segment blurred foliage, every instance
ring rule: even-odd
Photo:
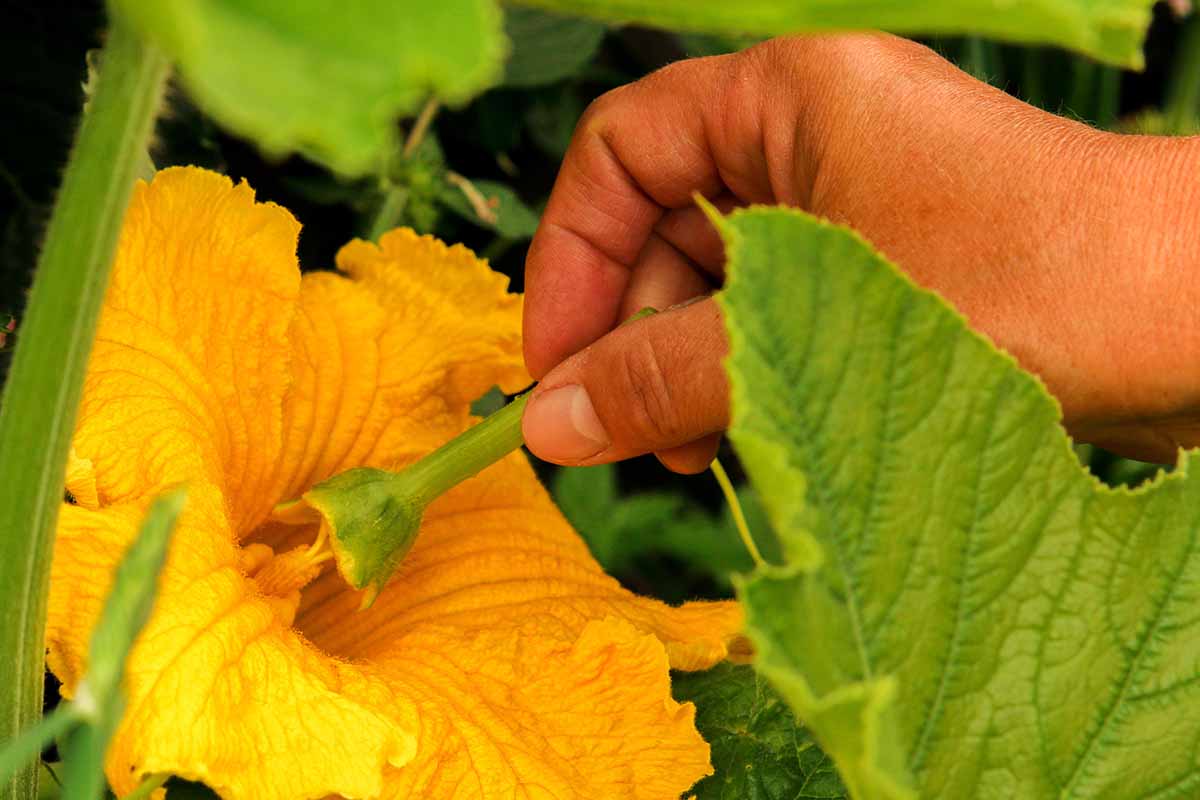
[[[551,488],[561,511],[583,536],[602,567],[639,589],[649,586],[652,593],[671,601],[681,601],[700,594],[732,595],[731,573],[748,571],[754,566],[739,537],[728,506],[715,513],[695,503],[680,491],[642,491],[622,494],[619,489],[616,465],[559,469]],[[778,547],[756,493],[748,485],[737,492],[754,539],[768,561],[778,558]],[[707,473],[689,479],[697,491],[717,492],[715,479]]]
[[[1003,40],[1044,43],[1068,47],[1098,59],[1134,67],[1141,65],[1141,47],[1153,0],[1107,0],[1103,3],[1075,0],[1011,0],[1001,3],[990,0],[878,0],[865,4],[856,0],[823,0],[819,2],[780,2],[776,0],[743,0],[737,4],[719,0],[521,0],[533,6],[587,15],[619,23],[639,23],[696,32],[737,32],[769,35],[791,31],[833,31],[877,28],[905,34],[936,32],[960,33],[966,30]]]
[[[114,8],[171,57],[190,92],[221,123],[237,133],[254,138],[268,154],[279,156],[298,149],[347,174],[362,174],[374,168],[393,142],[393,118],[416,108],[430,93],[451,102],[463,102],[487,86],[501,70],[505,52],[501,13],[492,0],[362,0],[342,5],[334,14],[325,0],[257,0],[240,4],[208,0],[113,0]]]
[[[511,54],[505,66],[503,85],[510,88],[529,88],[548,85],[572,77],[591,61],[604,37],[606,26],[594,21],[518,7],[510,7],[505,14],[505,33],[511,44]]]

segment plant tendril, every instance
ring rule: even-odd
[[[710,468],[718,483],[726,500],[730,507],[736,528],[744,546],[757,567],[761,568],[767,565],[758,548],[751,534],[735,489],[719,459],[715,458],[711,463]]]

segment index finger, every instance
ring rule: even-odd
[[[664,212],[690,205],[694,191],[711,197],[727,191],[746,202],[770,202],[774,197],[762,145],[759,98],[764,94],[750,81],[738,81],[739,73],[748,67],[745,53],[680,62],[601,97],[590,107],[577,128],[527,256],[524,337],[526,364],[538,379],[565,358],[587,346],[614,327],[631,268]]]

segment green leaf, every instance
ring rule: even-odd
[[[412,111],[431,93],[447,103],[462,103],[500,77],[505,50],[501,15],[493,0],[363,0],[338,4],[315,0],[114,0],[116,7],[172,56],[191,94],[207,112],[234,132],[255,139],[270,156],[298,150],[346,174],[361,174],[376,168],[394,143],[396,117]]]
[[[511,43],[511,53],[505,68],[504,85],[513,88],[525,88],[547,85],[571,76],[589,62],[598,49],[606,31],[606,25],[589,20],[521,7],[512,7],[505,11],[505,31]]]
[[[135,540],[117,566],[113,583],[93,632],[89,650],[87,671],[68,707],[87,723],[68,732],[63,749],[64,775],[64,799],[69,800],[94,800],[102,795],[106,784],[103,771],[104,759],[108,744],[123,716],[126,701],[121,686],[127,656],[135,640],[149,618],[158,589],[158,577],[165,561],[171,536],[185,500],[185,490],[179,489],[159,497],[152,504]]]
[[[791,210],[757,208],[720,221],[732,276],[721,300],[732,342],[733,442],[781,538],[787,562],[740,583],[758,666],[811,728],[857,797],[960,797],[985,798],[1160,797],[1192,794],[1200,781],[1192,744],[1200,734],[1194,696],[1200,660],[1200,479],[1189,475],[1185,456],[1175,472],[1135,491],[1104,486],[1081,467],[1059,422],[1059,408],[1039,382],[977,334],[941,298],[917,288],[855,234]]]
[[[810,800],[843,798],[848,797],[831,761],[775,691],[749,667],[726,663],[708,671],[699,673],[674,673],[672,683],[673,696],[680,702],[691,701],[696,705],[696,727],[711,747],[711,760],[716,773],[700,782],[690,791],[699,800]]]
[[[527,206],[511,188],[502,183],[488,180],[466,181],[460,178],[445,182],[438,196],[442,204],[459,216],[477,225],[491,230],[508,239],[522,240],[531,238],[538,227],[539,215]]]
[[[1018,42],[1041,43],[1064,46],[1116,64],[1138,68],[1143,64],[1141,45],[1150,20],[1151,0],[953,0],[877,0],[868,4],[857,0],[745,0],[736,4],[721,0],[520,0],[523,5],[578,14],[616,23],[641,23],[678,30],[751,35],[771,35],[789,32],[856,29],[882,29],[898,33],[941,34],[968,33]]]

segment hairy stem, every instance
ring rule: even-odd
[[[46,597],[55,524],[62,497],[64,468],[93,336],[123,218],[159,106],[169,65],[165,57],[115,17],[110,28],[95,92],[86,110],[49,225],[0,409],[0,460],[5,476],[0,482],[0,620],[0,674],[0,741],[9,740],[37,721],[41,711]],[[0,799],[36,797],[37,767],[31,763],[0,785]]]
[[[420,485],[431,501],[459,483],[477,474],[523,444],[521,421],[528,397],[525,393],[403,471],[410,485]]]

